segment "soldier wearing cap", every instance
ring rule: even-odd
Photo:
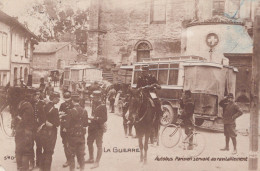
[[[61,126],[60,124],[60,133],[62,140],[62,144],[63,142],[65,156],[67,161],[63,164],[63,167],[67,167],[69,164],[68,159],[69,161],[68,147],[68,140],[67,131],[64,125],[66,121],[69,110],[73,108],[73,105],[71,99],[71,92],[68,91],[64,93],[63,98],[65,102],[63,102],[60,106],[59,110]]]
[[[34,131],[34,139],[36,146],[36,167],[39,167],[40,163],[40,160],[42,155],[42,151],[43,149],[41,141],[39,135],[36,131],[38,127],[39,127],[44,123],[46,118],[45,117],[44,107],[45,105],[44,101],[40,100],[41,93],[38,89],[38,91],[36,91],[34,95],[32,100],[32,104],[34,111],[35,126]],[[34,157],[33,160],[34,162]]]
[[[17,114],[14,119],[15,119],[15,141],[15,151],[17,167],[17,170],[29,170],[29,163],[30,161],[33,157],[33,131],[35,123],[34,118],[34,112],[32,104],[30,102],[30,95],[28,94],[23,93],[20,97],[18,97],[20,101],[17,108]]]
[[[180,99],[180,106],[183,111],[181,115],[181,119],[183,119],[184,126],[185,130],[185,134],[188,136],[192,134],[194,129],[193,119],[194,107],[194,102],[192,100],[191,95],[192,95],[190,90],[185,90],[184,94],[182,99]],[[189,143],[188,150],[192,150],[193,148],[193,138],[192,136],[189,140]]]
[[[59,115],[58,109],[54,106],[59,102],[60,97],[59,93],[55,92],[51,92],[49,99],[51,101],[47,103],[44,109],[45,111],[46,118],[44,123],[38,128],[38,132],[40,132],[40,137],[43,147],[43,153],[40,164],[40,169],[45,171],[49,171],[51,168],[52,159],[52,155],[53,155],[57,137],[57,128],[60,124]]]
[[[159,99],[156,94],[157,97],[151,97],[150,93],[152,92],[156,93],[155,89],[161,89],[161,87],[158,82],[156,78],[151,74],[149,74],[149,66],[147,65],[143,65],[141,69],[142,69],[141,74],[138,79],[137,82],[137,86],[136,88],[140,89],[140,88],[145,88],[144,90],[143,92],[145,96],[151,99],[154,103],[155,110],[156,112],[156,119],[154,124],[154,128],[152,131],[152,135],[150,136],[154,136],[155,139],[158,138],[159,122],[159,118],[163,113],[161,108],[161,104]],[[144,87],[149,87],[147,88]],[[131,115],[130,118],[132,117]]]
[[[88,135],[87,142],[89,153],[89,159],[85,162],[88,163],[94,163],[94,166],[91,168],[95,168],[99,166],[99,162],[101,158],[102,154],[102,142],[104,130],[104,125],[107,120],[107,109],[105,104],[102,104],[101,99],[101,91],[94,91],[93,94],[93,98],[92,113],[90,117],[89,118],[90,121],[88,131]],[[95,162],[94,160],[94,151],[93,144],[96,139],[97,150],[97,154]]]
[[[219,150],[224,151],[229,151],[229,142],[231,137],[234,149],[235,150],[231,153],[236,155],[237,151],[237,145],[236,136],[237,136],[235,128],[236,128],[236,125],[235,120],[243,114],[242,110],[239,107],[234,101],[234,97],[232,93],[229,93],[224,99],[220,101],[219,105],[223,108],[223,115],[224,131],[226,146],[222,149]]]
[[[73,108],[69,110],[66,121],[65,120],[64,127],[66,128],[67,132],[68,150],[67,148],[68,154],[68,159],[71,171],[74,171],[75,167],[75,156],[77,156],[78,161],[80,168],[80,170],[84,170],[85,161],[84,157],[85,153],[85,140],[86,128],[84,128],[88,126],[88,115],[86,110],[80,106],[79,101],[80,103],[80,98],[78,94],[72,94],[72,98]]]

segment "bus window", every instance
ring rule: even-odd
[[[137,84],[137,80],[140,75],[141,72],[139,71],[134,71],[134,79],[133,84]]]
[[[167,85],[168,71],[169,70],[159,70],[158,73],[158,80],[159,84],[166,85]]]
[[[174,70],[169,70],[170,74],[169,72],[169,81],[168,85],[177,85],[178,79],[178,70],[176,69]]]
[[[167,85],[168,73],[169,68],[169,64],[159,64],[158,76],[158,80],[159,84],[166,85]]]

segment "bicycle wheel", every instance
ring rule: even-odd
[[[5,135],[9,137],[13,137],[13,131],[11,127],[12,119],[10,112],[9,106],[5,107],[3,111],[0,114],[0,125],[2,130]]]
[[[192,157],[194,157],[198,156],[204,151],[206,143],[204,136],[201,134],[196,132],[194,133],[188,137],[186,138],[185,139],[183,143],[184,144],[184,148],[188,150],[189,151],[189,155]]]
[[[173,124],[171,124],[169,125],[163,129],[161,136],[161,141],[164,146],[168,148],[171,148],[177,145],[180,140],[181,134],[181,129],[180,127]]]

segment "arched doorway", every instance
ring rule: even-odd
[[[17,84],[17,72],[18,70],[15,66],[14,71],[14,81],[13,79],[14,83],[14,86],[18,85]]]
[[[150,51],[152,50],[152,46],[151,43],[145,40],[141,40],[143,41],[139,41],[135,46],[134,50],[136,50],[137,54],[137,62],[139,62],[143,60],[144,59],[150,58]]]
[[[24,83],[27,84],[28,78],[28,69],[26,67],[24,70]]]

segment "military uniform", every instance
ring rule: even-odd
[[[94,153],[93,144],[96,139],[97,150],[97,154],[95,163],[98,165],[99,162],[102,155],[102,144],[104,123],[107,121],[107,110],[106,105],[101,103],[101,99],[98,100],[100,101],[95,101],[93,102],[92,111],[92,115],[93,119],[91,119],[91,123],[89,124],[88,133],[87,143],[89,151],[89,160],[87,161],[93,161],[94,157]],[[101,92],[100,94],[94,95],[95,96],[101,96]]]
[[[40,135],[36,131],[39,126],[40,126],[45,122],[46,118],[44,110],[45,103],[43,102],[45,101],[39,100],[33,103],[34,112],[35,125],[34,134],[34,139],[36,146],[36,166],[39,168],[42,155],[43,149],[42,143],[40,139]]]
[[[109,91],[108,95],[108,99],[110,103],[111,113],[114,113],[114,106],[116,94],[116,90],[113,88]]]
[[[235,122],[236,118],[237,118],[243,114],[241,110],[237,104],[232,100],[229,101],[228,98],[234,98],[232,93],[229,93],[227,98],[224,99],[220,101],[219,105],[223,108],[223,117],[224,129],[224,133],[226,141],[226,145],[224,149],[220,149],[223,150],[229,150],[229,142],[230,138],[232,139],[234,150],[233,154],[237,153],[236,148],[237,143],[236,140],[236,135],[237,137],[236,130],[236,124]]]
[[[188,136],[192,134],[193,132],[194,126],[193,122],[194,124],[193,118],[194,108],[194,104],[191,98],[190,97],[188,98],[182,99],[180,102],[180,106],[183,110],[183,112],[181,116],[181,119],[183,119],[183,121],[185,129],[185,134]],[[191,137],[190,142],[191,144],[193,139]]]
[[[42,160],[40,165],[40,169],[44,171],[49,171],[51,167],[52,160],[52,156],[54,152],[54,148],[56,143],[57,135],[57,128],[60,124],[58,109],[56,108],[55,107],[53,102],[52,101],[47,104],[46,105],[44,109],[46,114],[46,123],[43,127],[40,134],[44,152],[43,150]],[[57,96],[54,94],[50,95],[53,96]],[[49,123],[51,124],[46,124]]]
[[[17,166],[17,170],[22,171],[27,171],[29,168],[29,161],[33,156],[33,131],[35,122],[34,119],[34,112],[33,107],[30,102],[26,100],[23,100],[19,103],[18,108],[18,116],[14,119],[18,120],[16,121],[15,130],[16,131],[15,138],[15,150]]]
[[[75,156],[77,156],[78,162],[81,170],[84,170],[85,158],[84,160],[85,150],[85,140],[86,128],[85,128],[88,124],[88,115],[86,110],[84,110],[78,103],[74,105],[74,106],[69,112],[66,120],[64,125],[67,131],[68,139],[68,156],[70,168],[70,170],[74,170],[75,168]]]
[[[60,134],[62,139],[62,142],[64,147],[64,151],[67,161],[69,160],[68,147],[68,137],[66,127],[65,129],[64,125],[66,122],[67,117],[69,110],[73,108],[73,104],[72,104],[71,100],[65,102],[60,105],[59,112],[63,112],[66,114],[63,116],[61,116]],[[66,164],[63,166],[66,167]]]

